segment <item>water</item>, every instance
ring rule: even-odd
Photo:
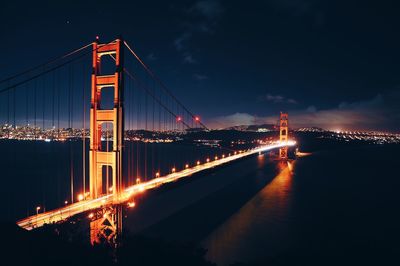
[[[282,168],[281,172],[268,184],[263,189],[250,199],[235,213],[206,237],[203,241],[203,246],[209,249],[208,258],[213,261],[223,264],[236,261],[247,261],[251,260],[255,257],[261,257],[267,254],[276,254],[283,250],[288,249],[293,241],[290,236],[290,220],[294,218],[290,216],[290,209],[292,205],[292,196],[293,176],[290,171],[289,167]]]
[[[258,262],[262,265],[359,265],[364,264],[399,265],[397,256],[400,252],[399,208],[400,200],[399,188],[400,180],[397,167],[400,146],[372,146],[344,147],[313,152],[310,156],[302,157],[288,164],[280,164],[267,154],[255,156],[190,177],[182,181],[145,194],[135,199],[137,207],[125,213],[123,231],[164,238],[168,241],[192,242],[207,249],[207,259],[221,265],[229,265],[236,262]],[[7,202],[1,219],[11,219],[21,213],[11,209],[26,208],[31,210],[43,196],[49,202],[54,197],[61,201],[70,192],[55,192],[63,186],[69,187],[68,164],[69,146],[61,143],[57,144],[42,143],[38,144],[20,142],[1,146],[8,156],[2,158],[3,184],[2,202]],[[168,153],[165,169],[173,162],[181,164],[188,159],[195,160],[187,157],[191,148],[185,146],[174,145],[162,148]],[[42,188],[53,188],[54,195],[42,194]],[[22,162],[18,168],[13,168],[13,162]],[[203,150],[203,156],[216,150]],[[76,151],[81,150],[81,143],[76,143]],[[39,165],[37,158],[44,158]],[[155,154],[162,151],[155,149]]]
[[[400,237],[398,208],[400,201],[399,187],[400,183],[397,167],[398,154],[400,147],[364,147],[316,152],[307,157],[300,158],[291,164],[293,170],[260,156],[238,162],[233,166],[216,171],[212,178],[216,179],[225,176],[232,176],[234,180],[216,191],[211,191],[208,195],[192,204],[188,204],[178,212],[144,230],[143,234],[170,239],[195,242],[208,249],[207,258],[219,265],[227,265],[237,262],[260,262],[262,266],[267,264],[278,265],[287,265],[368,264],[398,265],[397,254],[400,254]]]
[[[89,171],[88,166],[83,172],[83,146],[81,140],[62,142],[24,141],[0,140],[0,176],[2,180],[2,189],[0,195],[0,200],[3,204],[3,210],[0,214],[0,221],[13,221],[36,213],[36,206],[41,206],[41,210],[48,210],[63,206],[65,201],[71,202],[71,175],[73,182],[73,201],[77,200],[79,194],[83,193],[83,173],[85,173],[85,190],[89,191]],[[185,168],[185,164],[194,165],[198,159],[204,162],[207,157],[220,156],[228,151],[224,149],[193,145],[188,143],[172,143],[156,144],[125,141],[124,154],[124,184],[128,186],[134,184],[137,177],[144,181],[154,178],[157,171],[162,175],[169,174],[173,167],[178,171]],[[85,149],[86,153],[85,160],[87,167],[89,159],[87,153],[90,144],[86,141]],[[110,188],[112,178],[110,174]],[[102,175],[105,176],[105,170]]]

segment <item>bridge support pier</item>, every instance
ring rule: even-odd
[[[91,219],[90,226],[90,241],[92,245],[106,243],[110,244],[114,247],[118,247],[118,238],[122,232],[122,206],[116,205],[102,208],[97,210],[90,215]]]

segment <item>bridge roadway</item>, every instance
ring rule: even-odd
[[[295,141],[287,141],[289,142],[281,143],[277,142],[267,145],[260,146],[256,148],[237,153],[237,154],[214,160],[210,160],[210,162],[194,166],[181,171],[168,174],[168,175],[152,179],[152,180],[131,186],[125,189],[119,198],[115,198],[113,194],[105,195],[96,199],[83,200],[63,207],[34,215],[28,217],[17,221],[17,224],[24,229],[29,230],[42,226],[46,224],[55,223],[65,220],[70,217],[80,213],[88,211],[112,204],[121,204],[128,201],[137,194],[147,190],[155,188],[167,183],[175,181],[184,177],[190,176],[196,173],[245,157],[258,153],[287,146],[292,146],[296,144]]]

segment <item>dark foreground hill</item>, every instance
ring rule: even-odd
[[[91,246],[85,243],[77,241],[70,242],[67,238],[57,235],[55,228],[49,227],[31,232],[26,231],[11,223],[3,223],[1,227],[3,231],[3,244],[0,250],[0,265],[72,265],[98,266],[119,265],[183,265],[206,266],[213,265],[204,259],[205,250],[197,248],[193,245],[188,244],[168,243],[158,239],[154,239],[137,236],[128,237],[122,240],[121,248],[116,251],[104,246]]]

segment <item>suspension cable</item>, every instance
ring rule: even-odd
[[[177,115],[172,111],[164,104],[162,103],[160,99],[157,98],[147,86],[143,84],[142,83],[139,79],[132,74],[125,68],[124,67],[124,72],[132,79],[137,82],[142,84],[141,88],[145,90],[153,99],[169,113],[176,119],[178,118],[178,115]],[[181,122],[188,128],[192,128],[184,121]]]
[[[74,58],[56,66],[48,69],[42,72],[31,77],[16,83],[12,85],[6,87],[0,90],[0,94],[2,93],[10,90],[13,89],[18,86],[26,83],[37,78],[50,72],[60,68],[68,64],[83,58],[85,56],[92,53],[94,51],[99,49],[100,47],[95,48],[97,49],[92,49]],[[109,44],[115,41],[116,40],[114,40],[106,44]]]
[[[149,74],[151,76],[159,83],[163,90],[181,106],[185,111],[191,115],[192,119],[196,119],[196,116],[187,109],[171,92],[159,78],[155,74],[143,61],[133,50],[128,44],[125,40],[124,43],[125,45],[131,53],[138,61]],[[200,121],[197,122],[205,129],[209,129]]]
[[[83,46],[66,54],[50,60],[46,62],[36,66],[23,71],[12,76],[4,79],[2,80],[0,80],[0,84],[10,80],[12,80],[18,77],[19,76],[21,76],[38,69],[45,67],[58,61],[64,59],[81,51],[92,45],[92,43],[90,43],[88,44]]]

